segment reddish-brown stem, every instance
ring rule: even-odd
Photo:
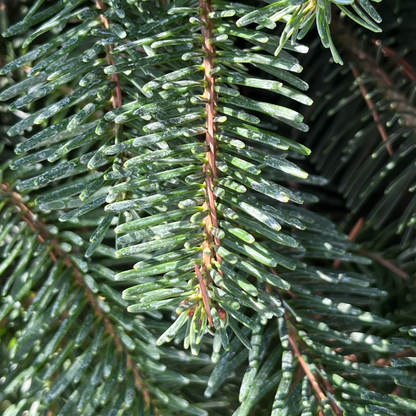
[[[204,84],[205,84],[203,96],[206,101],[206,127],[205,142],[208,149],[206,155],[207,162],[204,165],[206,194],[207,200],[203,207],[208,213],[205,219],[205,229],[206,239],[203,244],[203,258],[206,275],[205,279],[201,282],[200,276],[197,274],[200,284],[200,288],[208,318],[210,318],[210,312],[207,292],[206,287],[211,283],[210,271],[212,267],[212,262],[215,258],[220,263],[222,258],[216,253],[215,247],[220,246],[220,240],[213,235],[213,228],[218,228],[218,224],[216,204],[216,198],[214,192],[214,187],[217,181],[218,171],[216,163],[218,146],[216,137],[217,131],[217,124],[215,120],[217,109],[217,94],[215,90],[216,81],[215,76],[212,72],[215,66],[214,61],[216,54],[215,46],[212,41],[214,36],[213,22],[209,15],[213,10],[211,0],[199,0],[199,4],[201,12],[201,19],[203,23],[201,30],[203,38],[203,46],[204,58],[203,62],[204,70]]]
[[[308,365],[302,356],[297,346],[297,342],[296,341],[298,338],[296,330],[293,326],[289,326],[289,331],[288,338],[292,348],[293,352],[298,359],[299,363],[309,380],[318,400],[321,401],[326,399],[326,397],[319,385],[314,375],[310,369]],[[286,309],[285,314],[285,318],[287,322],[291,321],[288,309]],[[274,275],[279,275],[273,270],[275,269],[270,268]]]
[[[320,401],[325,400],[326,400],[326,396],[325,395],[321,389],[314,375],[310,369],[308,365],[302,356],[293,338],[293,334],[289,334],[289,341],[292,347],[294,353],[298,359],[299,362],[302,368],[309,380],[311,384],[311,385]]]
[[[298,359],[302,369],[308,378],[317,398],[321,402],[327,399],[326,395],[322,391],[316,378],[310,369],[307,363],[301,354],[297,346],[298,335],[295,327],[292,324],[289,328],[289,341],[294,353]],[[331,404],[336,414],[341,416],[343,414],[337,403],[334,399],[330,397]],[[323,379],[326,388],[330,393],[334,393],[334,389],[328,380]],[[285,318],[287,322],[291,321],[289,309],[285,306]],[[286,290],[286,293],[289,293],[292,298],[297,297],[291,292]],[[270,268],[271,272],[277,276],[278,276],[277,272],[272,268]],[[281,296],[279,290],[278,292]]]
[[[364,72],[377,75],[376,82],[380,88],[384,89],[387,99],[392,101],[392,107],[394,108],[402,114],[401,118],[407,126],[412,127],[416,126],[415,117],[416,112],[415,109],[408,101],[405,95],[404,95],[398,91],[388,74],[380,67],[377,64],[371,57],[357,46],[350,49],[362,60],[356,65],[360,65],[364,70]],[[408,76],[410,80],[414,80],[414,69],[407,62],[403,60],[403,64],[407,70],[404,75]],[[398,56],[391,48],[388,52],[395,56]]]
[[[364,218],[360,218],[356,223],[350,232],[348,236],[349,241],[355,241],[359,233],[363,227],[365,223],[365,219]],[[341,264],[341,260],[335,260],[333,264],[333,268],[335,269],[339,268]]]
[[[294,353],[298,360],[304,372],[308,378],[311,385],[319,401],[321,402],[327,399],[327,396],[323,392],[315,376],[310,369],[307,363],[300,352],[295,341],[296,335],[293,334],[294,328],[289,329],[289,341]],[[340,409],[335,401],[331,399],[331,403],[334,410],[337,415],[343,415],[342,410]],[[326,389],[332,393],[333,389],[332,385],[326,380]]]
[[[38,233],[38,238],[41,243],[47,242],[50,256],[55,263],[61,258],[65,266],[73,270],[74,277],[77,284],[82,287],[88,300],[94,311],[99,318],[104,320],[106,330],[114,339],[117,350],[121,351],[125,351],[127,358],[127,367],[134,373],[136,384],[141,390],[147,405],[150,406],[150,395],[148,390],[144,383],[136,364],[133,359],[123,345],[109,317],[105,315],[103,311],[100,307],[95,296],[83,280],[82,274],[78,267],[69,254],[62,249],[58,238],[52,235],[48,229],[45,223],[39,220],[29,207],[25,203],[21,195],[13,190],[6,184],[0,182],[0,190],[9,196],[10,203],[19,208],[23,219],[34,232]]]
[[[150,404],[150,396],[149,392],[144,384],[135,362],[131,356],[126,351],[127,361],[127,365],[133,372],[136,384],[142,391],[145,400],[147,404]],[[116,73],[111,75],[111,78],[115,85],[112,97],[112,102],[113,108],[121,107],[123,103],[120,79],[119,75]],[[124,350],[121,341],[115,332],[110,321],[106,318],[105,322],[107,331],[111,333],[114,337],[117,349],[120,350]],[[106,54],[107,62],[111,65],[115,65],[116,63],[111,53],[113,49],[113,45],[109,45],[106,50]],[[101,13],[100,19],[106,29],[110,29],[110,24],[107,18]],[[96,4],[98,9],[104,12],[105,10],[105,6],[101,0],[96,0]],[[115,131],[116,139],[121,126],[117,122],[115,125]]]
[[[350,233],[349,234],[348,239],[351,241],[355,241],[355,240],[365,223],[365,219],[364,218],[360,218],[354,226]]]
[[[209,323],[212,327],[214,326],[212,317],[210,309],[209,300],[208,294],[203,280],[203,277],[199,268],[196,263],[194,265],[196,274],[197,276],[202,297],[205,310],[206,310],[207,316]]]
[[[330,382],[327,378],[321,377],[327,391],[333,395],[335,390],[331,383]],[[331,399],[331,402],[334,410],[337,415],[342,416],[343,414],[342,410],[339,408],[338,404]],[[325,371],[324,367],[320,362],[319,367],[322,371]],[[331,397],[329,394],[328,397]]]
[[[396,66],[402,67],[402,73],[409,78],[412,82],[416,80],[415,70],[411,64],[405,59],[403,58],[399,58],[396,62]],[[385,45],[382,49],[383,54],[388,57],[393,59],[397,57],[397,52],[396,54],[395,50],[390,47],[386,46]],[[379,40],[372,39],[372,42],[377,45],[381,45],[381,41]]]
[[[388,260],[382,257],[372,253],[370,253],[366,251],[361,251],[361,253],[374,260],[378,262],[385,267],[400,277],[404,279],[408,279],[409,275],[398,267]]]
[[[209,214],[206,219],[206,232],[208,236],[208,243],[214,242],[218,247],[220,240],[212,235],[212,227],[218,228],[218,224],[215,197],[213,190],[218,174],[216,163],[217,159],[217,148],[218,146],[216,138],[217,130],[217,123],[215,122],[217,102],[217,94],[215,90],[215,76],[210,72],[214,69],[215,47],[212,42],[213,36],[213,23],[209,15],[212,10],[211,0],[200,0],[199,3],[201,11],[201,18],[204,23],[201,29],[203,39],[203,50],[205,54],[203,64],[205,73],[204,76],[205,85],[203,97],[207,100],[206,109],[206,134],[205,139],[208,149],[206,156],[207,160],[204,169],[206,176],[206,191],[208,199],[207,206],[209,210]],[[207,254],[204,260],[207,268],[211,268],[211,256]]]
[[[404,279],[408,279],[409,275],[398,267],[386,259],[382,257],[372,253],[365,251],[361,251],[361,253],[374,260],[378,262],[396,274]],[[354,226],[349,234],[348,238],[350,241],[354,241],[361,230],[365,223],[365,218],[360,218]],[[341,260],[336,260],[333,264],[333,268],[337,269],[341,264]]]
[[[359,85],[360,90],[363,97],[366,102],[368,107],[372,113],[375,122],[378,130],[383,141],[386,142],[386,148],[389,154],[393,157],[394,152],[392,146],[388,144],[389,138],[383,123],[381,122],[380,117],[373,101],[368,95],[368,91],[366,87],[363,83],[359,81],[360,74],[356,68],[352,65],[352,72]]]

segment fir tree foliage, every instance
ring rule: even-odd
[[[316,94],[317,88],[323,99],[313,110],[308,120],[315,127],[308,135],[307,144],[315,149],[313,159],[320,173],[331,181],[339,183],[339,190],[345,196],[348,208],[358,217],[366,218],[366,227],[380,230],[395,219],[395,232],[402,236],[402,245],[414,241],[416,202],[415,188],[416,172],[414,163],[415,155],[415,121],[416,109],[414,105],[415,87],[415,76],[411,63],[406,60],[406,55],[412,46],[412,32],[395,47],[392,43],[396,32],[411,19],[402,17],[416,12],[414,3],[396,4],[394,14],[386,16],[384,40],[376,39],[367,32],[357,36],[354,29],[340,19],[336,22],[335,38],[349,60],[349,67],[341,70],[332,67],[322,71],[322,65],[326,57],[317,53],[308,73],[308,77],[314,77],[317,86],[310,94]],[[329,116],[330,126],[312,122],[325,112]],[[346,128],[342,130],[337,129],[340,124],[345,124]],[[401,217],[395,218],[397,212],[401,212]],[[405,209],[398,209],[401,203]]]
[[[301,113],[312,104],[307,83],[300,78],[299,54],[313,53],[299,43],[314,25],[323,46],[330,49],[334,62],[343,63],[330,34],[332,16],[341,13],[366,29],[378,33],[381,19],[370,0],[289,0],[237,3],[220,0],[139,1],[135,0],[31,1],[21,21],[10,26],[2,14],[9,61],[1,68],[4,121],[10,126],[2,141],[0,199],[1,290],[0,319],[1,354],[0,405],[4,414],[110,415],[117,414],[268,415],[410,414],[416,410],[415,398],[391,394],[394,387],[409,389],[416,387],[407,367],[414,365],[412,357],[379,366],[378,362],[415,347],[414,328],[405,328],[399,336],[397,324],[373,310],[373,305],[389,294],[378,287],[369,258],[329,220],[310,209],[319,199],[308,190],[326,180],[306,172],[300,162],[312,152],[291,136],[309,131]],[[381,326],[392,329],[384,334],[373,335]],[[343,269],[332,268],[332,261],[342,261]]]

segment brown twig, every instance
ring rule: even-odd
[[[323,382],[328,393],[328,397],[332,400],[331,401],[333,408],[337,415],[342,416],[343,414],[342,410],[339,408],[338,403],[335,402],[331,397],[335,392],[335,390],[333,386],[327,378],[324,378],[321,374],[321,378]],[[322,363],[319,363],[319,367],[324,373],[325,371],[324,367]]]
[[[322,390],[315,376],[310,369],[307,363],[300,352],[297,346],[295,339],[297,336],[292,333],[296,330],[293,327],[289,329],[289,341],[294,352],[304,372],[308,378],[311,385],[319,401],[322,402],[328,399]],[[331,398],[330,399],[331,404],[336,414],[342,416],[343,413],[335,399]],[[334,390],[333,386],[330,384],[328,380],[324,380],[327,390],[332,393]]]
[[[361,253],[374,260],[378,262],[385,267],[400,277],[407,280],[409,277],[409,275],[398,267],[388,260],[378,255],[362,250]]]
[[[205,223],[204,230],[207,237],[203,244],[203,255],[204,267],[206,271],[206,276],[201,285],[200,280],[200,288],[208,318],[210,317],[210,311],[208,299],[208,295],[206,289],[211,281],[210,271],[212,267],[212,262],[215,258],[218,262],[222,261],[221,257],[215,251],[214,246],[220,246],[220,240],[213,235],[213,228],[218,228],[218,224],[216,204],[216,198],[214,194],[214,187],[216,183],[218,174],[218,170],[216,165],[218,145],[216,137],[217,131],[217,124],[215,120],[217,112],[217,94],[215,90],[216,81],[215,76],[212,72],[214,68],[214,59],[216,55],[215,47],[212,41],[214,34],[213,22],[209,15],[213,10],[211,0],[199,0],[199,4],[201,12],[201,19],[203,23],[201,30],[203,38],[203,50],[205,54],[203,62],[204,70],[204,80],[205,86],[203,96],[207,101],[206,106],[206,128],[205,141],[208,148],[206,155],[207,161],[204,165],[205,178],[205,182],[207,201],[204,205],[204,209],[208,211],[208,214],[204,220]],[[222,273],[220,269],[218,273]],[[199,276],[197,272],[198,280]]]
[[[292,326],[288,326],[288,338],[294,353],[298,359],[299,362],[304,372],[308,378],[312,387],[315,392],[317,399],[321,402],[327,398],[320,387],[314,375],[310,369],[308,365],[302,356],[297,346],[296,339],[298,339],[296,329]],[[289,309],[285,306],[285,317],[286,321],[290,323]],[[278,276],[277,272],[272,268],[270,268],[271,272],[277,276]],[[290,292],[291,296],[294,295]]]
[[[149,392],[144,384],[135,362],[131,356],[126,352],[128,368],[132,369],[134,375],[135,383],[142,391],[144,397],[147,404],[150,404],[150,396]],[[111,75],[111,79],[115,84],[115,88],[112,97],[112,102],[113,108],[117,108],[121,107],[123,103],[122,96],[122,91],[119,74],[116,73]],[[119,350],[123,350],[121,341],[116,335],[111,325],[111,323],[106,321],[106,329],[111,333],[113,333],[117,349]],[[106,49],[106,54],[107,62],[111,65],[115,65],[116,63],[111,53],[114,48],[113,45],[109,45]],[[100,19],[106,29],[110,29],[110,24],[107,18],[101,13]],[[97,9],[104,11],[105,7],[101,0],[96,0]],[[117,123],[115,125],[115,133],[116,139],[122,126]]]
[[[355,240],[365,223],[365,219],[363,218],[364,217],[360,218],[354,226],[350,233],[348,237],[349,241],[355,241]]]
[[[298,359],[298,360],[310,382],[312,387],[314,390],[317,396],[320,401],[326,400],[327,398],[320,387],[314,375],[310,369],[308,365],[302,356],[297,346],[295,341],[293,339],[293,335],[289,333],[289,341],[292,347],[293,351]]]
[[[383,141],[386,142],[386,148],[389,154],[393,157],[394,152],[392,146],[388,144],[389,138],[384,125],[381,121],[377,110],[374,103],[370,97],[369,98],[369,93],[366,87],[363,83],[359,81],[360,74],[356,68],[352,64],[351,66],[352,72],[354,76],[357,81],[362,95],[367,104],[368,107],[372,113],[375,122],[378,130]]]
[[[216,115],[217,99],[217,94],[215,90],[215,75],[210,73],[214,68],[214,60],[216,52],[212,40],[214,36],[213,31],[213,23],[208,14],[212,11],[211,0],[200,0],[199,3],[201,11],[201,18],[205,25],[200,29],[204,40],[203,45],[203,50],[205,53],[203,64],[205,72],[204,76],[205,86],[203,97],[207,100],[206,109],[206,133],[205,140],[208,147],[207,158],[207,162],[204,166],[204,170],[206,174],[206,191],[208,199],[207,207],[210,211],[205,221],[205,229],[208,236],[208,244],[214,241],[217,247],[220,243],[219,239],[213,236],[212,231],[212,227],[218,227],[217,212],[216,210],[215,197],[213,190],[218,174],[216,163],[217,159],[217,152],[218,144],[216,138],[217,128],[217,124],[214,120]],[[204,260],[205,265],[209,270],[211,266],[211,255],[206,254]]]
[[[359,233],[363,227],[365,223],[365,220],[362,216],[356,223],[350,232],[348,236],[348,240],[354,242],[357,237]],[[333,264],[333,268],[335,269],[339,268],[341,264],[341,260],[335,260]]]
[[[104,321],[107,332],[113,337],[117,350],[121,351],[125,351],[127,358],[127,367],[134,372],[136,384],[142,391],[146,404],[150,407],[150,395],[136,364],[128,351],[124,348],[120,338],[117,333],[109,317],[105,315],[92,292],[83,280],[81,271],[68,253],[63,250],[58,239],[50,233],[45,223],[39,220],[33,212],[25,203],[21,195],[13,190],[6,184],[0,182],[0,190],[10,196],[10,203],[19,208],[22,214],[22,218],[34,232],[38,233],[38,239],[42,244],[48,241],[49,255],[55,263],[61,258],[65,266],[73,270],[75,280],[78,285],[82,287],[88,300],[97,316]]]
[[[411,82],[412,80],[412,82],[416,80],[416,76],[415,74],[416,72],[412,65],[405,59],[403,58],[399,58],[396,62],[396,66],[402,67],[402,71],[404,75],[408,77]],[[386,46],[385,45],[382,49],[382,53],[386,56],[390,58],[395,59],[398,55],[396,51],[390,47]],[[381,40],[377,40],[373,39],[372,40],[373,43],[378,46],[381,45]]]
[[[202,298],[203,300],[204,307],[206,311],[208,320],[212,328],[214,326],[212,317],[210,309],[209,300],[208,294],[203,280],[203,277],[199,268],[195,262],[194,266],[196,275],[197,275],[198,280]]]
[[[296,356],[297,357],[302,368],[309,380],[317,398],[320,401],[326,400],[327,396],[323,392],[319,385],[318,381],[310,369],[307,363],[302,356],[297,346],[296,340],[298,339],[296,329],[293,325],[289,327],[289,341]],[[337,415],[342,416],[343,413],[335,399],[331,396],[329,397],[332,406]],[[287,322],[290,322],[291,320],[290,316],[293,316],[288,307],[286,302],[282,302],[285,306],[285,318]],[[331,394],[334,392],[334,388],[328,380],[323,379],[326,388]],[[287,293],[293,298],[297,297],[290,291],[285,291]],[[278,274],[273,268],[269,268],[274,275],[278,276]],[[282,298],[280,291],[278,291],[278,292]]]

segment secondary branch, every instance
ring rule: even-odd
[[[103,311],[98,304],[97,299],[89,288],[84,282],[81,271],[68,253],[64,251],[61,247],[60,241],[50,233],[45,223],[42,222],[25,203],[21,195],[13,190],[6,184],[0,182],[0,190],[10,197],[9,202],[20,209],[22,214],[22,218],[34,232],[38,232],[38,239],[43,243],[48,240],[49,254],[53,261],[56,262],[61,258],[65,266],[73,270],[75,280],[78,285],[82,287],[89,302],[97,316],[104,320],[105,325],[107,332],[113,336],[117,350],[126,352],[127,367],[134,373],[136,385],[142,392],[147,405],[150,405],[150,395],[141,375],[134,360],[129,353],[124,347],[110,319]]]

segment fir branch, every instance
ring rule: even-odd
[[[297,346],[297,344],[294,338],[294,334],[293,333],[289,335],[289,341],[296,356],[300,364],[308,378],[312,386],[316,393],[318,400],[323,401],[327,399],[325,395],[319,385],[314,375],[311,371],[309,367],[304,359],[301,354]],[[293,330],[293,326],[291,329]]]
[[[287,302],[283,301],[286,310],[285,317],[289,327],[288,339],[293,351],[298,359],[300,365],[308,379],[314,391],[319,402],[322,404],[329,398],[336,415],[342,415],[343,411],[339,406],[338,402],[332,394],[334,392],[334,388],[328,379],[323,379],[324,384],[329,394],[325,395],[317,379],[311,370],[308,364],[302,355],[298,347],[299,342],[300,342],[295,325],[296,319],[296,312],[289,306]],[[288,292],[292,299],[297,297],[289,291]],[[277,275],[276,270],[272,269],[271,270],[273,274]],[[323,370],[323,364],[319,363],[321,370]],[[294,318],[295,322],[291,322]]]
[[[291,325],[289,331],[289,336],[288,338],[291,346],[298,360],[314,391],[319,402],[322,404],[330,399],[331,405],[334,410],[336,415],[341,416],[343,415],[343,411],[339,406],[338,402],[331,393],[335,390],[328,380],[324,380],[325,387],[330,391],[330,394],[325,394],[321,388],[316,376],[314,375],[305,359],[303,357],[297,345],[299,341],[296,331],[293,325]]]
[[[339,26],[339,30],[342,34],[337,37],[352,59],[350,64],[352,72],[359,86],[363,97],[372,113],[382,138],[387,143],[386,147],[391,157],[394,153],[392,147],[388,144],[389,138],[384,125],[371,98],[368,90],[364,84],[365,80],[361,79],[362,71],[375,77],[372,80],[383,92],[388,100],[392,101],[392,108],[400,113],[407,126],[412,127],[416,126],[416,108],[410,103],[408,98],[400,90],[401,86],[394,83],[391,77],[387,72],[380,64],[378,59],[364,49],[359,39],[354,31],[347,25],[343,24],[337,19],[334,26]],[[402,58],[398,61],[403,65],[399,69],[411,82],[415,80],[414,70],[411,65]],[[388,57],[397,58],[397,53],[391,48],[383,46],[377,41],[371,40],[377,47],[381,47],[381,51]]]
[[[413,66],[407,60],[402,57],[399,57],[397,52],[391,47],[387,46],[382,46],[382,41],[380,39],[371,41],[377,45],[382,47],[382,53],[386,56],[393,60],[395,64],[408,79],[412,82],[416,80],[416,72]]]
[[[320,125],[316,124],[309,137],[309,146],[318,134],[320,138],[319,147],[315,148],[313,159],[321,173],[335,183],[339,182],[339,190],[347,199],[347,208],[351,208],[353,213],[367,218],[361,236],[370,228],[379,229],[390,219],[395,216],[394,208],[400,201],[408,207],[397,220],[397,232],[403,235],[403,244],[411,240],[413,224],[411,220],[415,200],[412,196],[412,184],[415,178],[412,174],[411,158],[414,151],[412,144],[416,115],[416,109],[412,103],[411,65],[403,62],[399,68],[389,57],[389,51],[385,49],[382,43],[376,41],[366,42],[362,40],[361,33],[356,31],[347,22],[335,17],[332,24],[335,29],[335,40],[343,47],[343,53],[348,57],[351,77],[346,76],[335,70],[331,75],[326,74],[319,83],[320,94],[325,97],[314,116],[323,115],[322,111],[328,111],[332,126],[321,131]],[[345,129],[336,131],[334,121],[352,118],[352,122],[346,123]],[[359,100],[369,109],[363,118],[363,106],[354,104]],[[333,163],[342,154],[341,163]],[[400,56],[397,52],[392,52],[398,61]],[[381,135],[381,144],[375,140]],[[379,135],[372,135],[375,129]],[[401,78],[397,79],[397,74],[402,74]],[[366,115],[371,115],[371,121]]]
[[[360,74],[356,68],[351,64],[351,69],[354,76],[359,86],[362,95],[366,102],[368,107],[372,113],[375,122],[379,131],[380,135],[382,139],[386,144],[386,148],[391,157],[395,154],[392,147],[389,143],[389,137],[386,131],[384,124],[381,122],[379,114],[375,106],[373,101],[370,97],[369,92],[362,81],[360,81]]]
[[[150,407],[151,400],[151,396],[143,378],[139,371],[137,365],[127,349],[125,348],[110,319],[98,304],[96,298],[90,288],[86,285],[82,276],[82,272],[68,253],[61,248],[61,243],[58,238],[52,235],[46,226],[24,201],[22,195],[13,190],[6,183],[0,183],[0,190],[9,197],[9,202],[13,205],[19,208],[22,214],[22,218],[36,234],[38,233],[37,237],[41,243],[47,243],[49,250],[49,254],[53,261],[57,262],[60,258],[66,266],[73,271],[75,281],[84,291],[86,296],[96,315],[104,321],[106,330],[114,339],[115,344],[118,351],[126,355],[126,366],[133,372],[137,388],[142,391],[147,407]]]
[[[396,337],[395,315],[381,313],[387,292],[379,289],[378,261],[372,263],[355,240],[363,221],[358,222],[347,239],[332,222],[313,211],[309,204],[319,200],[302,186],[311,187],[321,181],[298,166],[311,151],[293,139],[293,128],[308,132],[303,116],[275,95],[308,105],[313,101],[303,93],[308,85],[295,74],[303,69],[291,52],[307,53],[307,48],[296,43],[316,24],[322,44],[341,62],[330,35],[331,18],[338,7],[359,24],[377,33],[380,17],[368,0],[268,1],[265,7],[247,0],[237,3],[218,0],[164,0],[154,1],[98,0],[88,3],[78,1],[36,2],[23,21],[7,29],[8,37],[22,32],[27,46],[45,30],[53,31],[0,71],[3,75],[29,64],[32,68],[20,83],[8,77],[9,86],[0,96],[4,100],[15,99],[7,113],[23,107],[29,116],[10,129],[10,135],[19,135],[15,158],[11,141],[6,141],[4,183],[41,207],[42,220],[26,199],[5,206],[0,194],[0,274],[7,279],[1,290],[8,295],[0,311],[10,322],[0,332],[17,348],[3,355],[12,362],[0,373],[0,385],[6,378],[3,397],[27,412],[38,397],[44,411],[111,414],[115,411],[152,414],[162,409],[168,414],[216,415],[234,411],[238,415],[265,414],[270,407],[270,394],[275,389],[271,415],[367,413],[393,399],[397,408],[414,409],[415,402],[381,393],[394,391],[393,386],[413,382],[405,378],[413,373],[397,368],[413,362],[392,361],[392,367],[369,364],[414,346],[408,335]],[[50,309],[63,315],[69,303],[78,314],[69,322],[81,327],[61,334],[70,346],[72,334],[88,331],[94,319],[100,321],[99,331],[92,330],[69,353],[74,369],[87,354],[95,354],[91,365],[66,384],[51,382],[53,392],[44,399],[36,382],[39,361],[47,373],[62,345],[51,346],[49,356],[36,348],[51,345],[63,326],[57,313],[44,338],[25,341],[33,323],[46,326]],[[367,97],[381,122],[384,116],[367,82],[364,91],[354,82],[355,93],[369,117]],[[33,314],[18,302],[32,290],[40,303],[44,291],[50,290],[50,303]],[[348,57],[362,82],[368,57]],[[75,278],[71,284],[59,274],[62,261]],[[29,260],[24,251],[35,240],[37,250]],[[58,364],[59,380],[67,378],[65,365]],[[398,158],[399,149],[389,155],[383,147],[382,158]],[[23,137],[22,131],[32,130],[35,123],[41,131]],[[42,269],[35,280],[31,274],[32,264]],[[389,86],[384,73],[379,71],[377,81]],[[51,263],[59,276],[46,277]],[[26,390],[26,371],[30,371],[31,390]],[[375,388],[378,396],[351,381]],[[344,160],[338,153],[331,163],[341,165]],[[320,73],[331,67],[325,62],[319,61]],[[341,74],[344,87],[355,81]],[[332,148],[321,136],[319,140],[328,152]],[[23,379],[23,389],[15,395],[15,387]],[[54,224],[59,231],[56,235],[46,229]],[[399,111],[407,112],[399,96]],[[12,207],[17,205],[23,216],[16,215]],[[335,123],[336,131],[349,128]],[[320,54],[311,50],[312,62]],[[313,89],[323,85],[312,79]],[[9,230],[8,214],[15,223]],[[284,30],[274,30],[280,20]],[[342,263],[345,270],[330,268]],[[86,314],[91,324],[82,324]],[[58,290],[62,281],[67,292]],[[319,119],[326,126],[326,114]]]
[[[203,244],[203,256],[205,268],[207,275],[204,283],[207,288],[211,281],[210,272],[212,265],[212,259],[215,257],[220,264],[222,260],[214,247],[214,243],[218,249],[221,244],[219,238],[213,235],[213,227],[219,229],[216,202],[216,198],[214,194],[214,186],[217,186],[218,173],[217,166],[217,156],[218,146],[217,137],[218,125],[215,119],[217,115],[217,92],[215,91],[216,83],[214,71],[216,52],[213,40],[214,36],[213,27],[213,22],[209,15],[213,10],[211,0],[200,0],[199,5],[201,9],[201,18],[204,24],[200,27],[203,38],[203,50],[205,54],[203,62],[204,70],[204,80],[205,86],[203,96],[207,101],[206,108],[206,132],[205,141],[208,148],[207,159],[203,169],[206,175],[205,184],[206,195],[208,199],[203,208],[209,212],[204,221],[205,223],[204,230],[207,236]],[[207,306],[207,300],[206,289],[201,289],[206,311],[212,327],[213,323],[210,310]]]

